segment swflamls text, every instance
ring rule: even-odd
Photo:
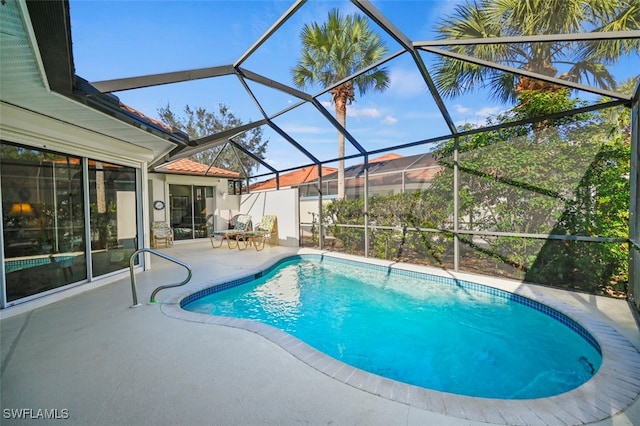
[[[2,412],[4,419],[25,419],[29,420],[40,419],[48,420],[57,419],[69,419],[69,409],[56,409],[58,408],[46,409],[18,408],[16,409],[5,408]]]

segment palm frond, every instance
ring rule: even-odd
[[[329,13],[326,21],[322,24],[314,23],[305,25],[300,35],[302,48],[299,62],[292,70],[293,83],[299,87],[306,87],[316,84],[326,87],[335,83],[378,61],[387,54],[387,47],[377,34],[370,28],[368,20],[364,17],[356,14],[344,16],[337,9],[333,9]],[[354,79],[352,83],[362,95],[370,90],[380,91],[387,88],[389,84],[388,72],[383,68],[373,70]]]
[[[567,79],[571,81],[579,82],[579,81],[606,89],[614,89],[616,86],[616,81],[605,65],[597,61],[584,60],[575,63],[569,71]]]
[[[439,38],[456,39],[468,38],[552,34],[570,34],[574,32],[636,30],[640,27],[640,1],[636,0],[483,0],[456,6],[452,16],[442,19],[437,29]],[[615,87],[613,78],[605,66],[616,62],[621,56],[640,52],[640,40],[626,40],[587,42],[547,42],[449,47],[455,52],[552,76],[557,74],[556,65],[570,64],[571,69],[561,77],[577,82],[584,81],[606,88]],[[516,80],[504,76],[488,68],[482,69],[444,59],[437,62],[436,84],[445,96],[457,96],[465,90],[495,84],[512,86],[495,88],[493,92],[499,99],[515,99]]]

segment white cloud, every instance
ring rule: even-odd
[[[392,116],[388,115],[384,117],[384,118],[382,121],[383,124],[388,124],[393,125],[397,123],[398,121],[398,119]]]
[[[347,116],[350,117],[361,118],[359,117],[366,118],[377,118],[381,115],[380,111],[376,108],[368,107],[370,108],[359,108],[353,105],[347,106]]]
[[[391,94],[402,97],[413,97],[426,94],[427,89],[424,80],[417,70],[407,70],[398,68],[390,69],[390,85],[388,90]]]
[[[454,110],[460,115],[464,116],[467,121],[479,120],[491,116],[495,116],[503,111],[503,107],[499,106],[486,106],[476,110],[470,107],[465,106],[461,104],[454,104]]]
[[[382,117],[383,115],[382,111],[378,108],[370,106],[371,107],[361,107],[356,103],[347,106],[347,117],[352,118],[361,119],[359,118],[370,119],[374,119]],[[330,102],[321,102],[329,111],[334,112],[334,106]],[[387,115],[381,122],[387,122],[387,120],[396,120]]]
[[[390,124],[392,125],[397,123],[398,119],[392,115],[386,113],[382,110],[374,106],[361,107],[356,102],[347,107],[347,117],[358,120],[363,119],[377,119],[381,118],[380,122],[383,124]],[[321,101],[321,104],[334,114],[334,105],[328,101]]]
[[[380,118],[380,123],[388,125],[393,125],[397,123],[398,119],[392,115],[383,113],[380,109],[372,107],[364,108],[359,108],[352,105],[347,109],[347,115],[352,118],[376,119]]]
[[[492,116],[496,116],[504,111],[504,107],[498,106],[484,107],[474,111],[473,109],[469,108],[456,105],[456,111],[460,113],[465,116],[460,120],[456,121],[455,125],[460,126],[470,124],[477,126],[481,126],[486,124],[486,118]]]
[[[471,108],[466,107],[460,104],[455,104],[454,107],[455,111],[461,114],[466,114],[470,112],[471,112]]]
[[[494,106],[492,107],[485,107],[477,111],[476,114],[478,116],[486,117],[495,115],[499,114],[502,110],[502,108],[498,106]]]

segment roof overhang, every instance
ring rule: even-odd
[[[29,117],[46,117],[47,122],[56,122],[65,132],[60,133],[59,137],[74,139],[75,134],[91,135],[102,142],[100,146],[105,155],[112,154],[117,157],[128,156],[133,160],[151,162],[172,152],[179,147],[187,145],[188,139],[184,134],[168,130],[139,114],[132,113],[123,107],[115,96],[95,94],[89,84],[75,76],[74,72],[69,15],[69,4],[67,0],[28,1],[17,0],[1,4],[0,24],[2,28],[0,48],[0,99],[4,109],[13,112],[10,116],[1,115],[0,123],[5,135],[22,131],[27,133],[38,129],[20,128],[20,126],[29,126]]]

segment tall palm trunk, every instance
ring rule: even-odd
[[[555,91],[564,89],[564,86],[539,80],[525,76],[520,76],[515,87],[516,94],[525,91],[538,91],[542,92]],[[527,63],[524,68],[526,71],[535,72],[550,77],[555,77],[557,73],[557,69],[551,63],[549,59]],[[568,79],[568,75],[563,74],[559,77]]]
[[[342,200],[345,196],[345,165],[344,160],[340,159],[338,162],[338,198]],[[339,123],[344,127],[346,123],[346,105],[343,101],[342,103],[336,103],[336,116]],[[345,139],[344,135],[340,132],[338,132],[338,157],[342,159],[345,153]]]
[[[333,100],[335,105],[336,114],[336,118],[339,124],[344,128],[346,128],[346,114],[347,106],[353,98],[353,87],[349,84],[343,84],[332,91]],[[345,138],[343,133],[338,132],[338,158],[341,158],[338,162],[338,198],[342,200],[345,196],[345,179],[344,172],[345,166],[343,158],[345,154]]]

